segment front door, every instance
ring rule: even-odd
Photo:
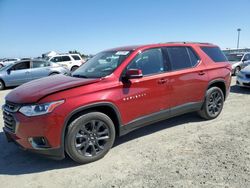
[[[8,72],[6,79],[8,79],[8,82],[10,86],[15,86],[20,85],[27,82],[31,80],[30,71],[30,61],[22,61],[24,62],[20,62],[12,66],[12,67]]]
[[[153,48],[140,53],[133,59],[126,69],[126,70],[133,69],[140,69],[143,74],[142,78],[131,79],[127,82],[122,82],[122,101],[120,106],[120,110],[122,114],[123,122],[125,124],[131,123],[133,121],[145,118],[151,115],[155,115],[159,112],[164,109],[164,105],[168,99],[164,92],[166,82],[164,80],[164,74],[165,68],[161,48]]]

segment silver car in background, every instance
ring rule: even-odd
[[[238,86],[243,87],[249,87],[250,89],[250,65],[246,67],[239,72],[237,76],[236,83]]]
[[[237,75],[241,69],[242,69],[248,65],[250,65],[250,53],[228,53],[230,54],[226,54],[226,56],[229,62],[232,66],[232,73],[233,75]]]
[[[12,64],[10,64],[4,67],[0,68],[0,90],[4,89],[5,87],[16,86],[17,86],[30,81],[33,80],[57,74],[61,74],[68,75],[70,74],[69,70],[59,65],[49,61],[32,59],[33,60],[28,60],[18,61]]]

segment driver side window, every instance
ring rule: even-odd
[[[30,62],[28,61],[24,62],[22,62],[17,64],[12,67],[12,70],[18,70],[29,69],[30,67]]]
[[[150,49],[143,52],[137,55],[131,62],[128,66],[127,69],[138,69],[142,70],[143,75],[150,75],[159,73],[164,72],[164,66],[162,52],[160,48],[156,48],[154,49]]]

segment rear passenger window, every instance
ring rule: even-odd
[[[192,67],[193,66],[190,60],[190,56],[186,47],[167,47],[168,54],[170,62],[171,62],[172,70],[178,70]]]
[[[62,61],[71,61],[70,57],[68,56],[62,56],[61,59],[62,57]]]
[[[127,69],[138,69],[142,70],[143,75],[149,75],[159,73],[164,71],[163,58],[162,54],[161,49],[157,48],[153,49],[150,49],[143,52],[137,55],[128,66]]]
[[[225,56],[221,51],[220,48],[216,47],[201,47],[202,50],[215,62],[227,62],[227,58]]]
[[[77,55],[72,55],[73,59],[76,60],[81,60],[79,56]]]

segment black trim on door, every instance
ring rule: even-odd
[[[204,101],[200,102],[193,102],[177,106],[170,109],[163,110],[152,114],[141,117],[132,121],[127,124],[120,127],[120,134],[118,135],[122,136],[128,133],[137,129],[145,126],[151,124],[177,116],[183,114],[200,110],[202,106],[203,102]]]

